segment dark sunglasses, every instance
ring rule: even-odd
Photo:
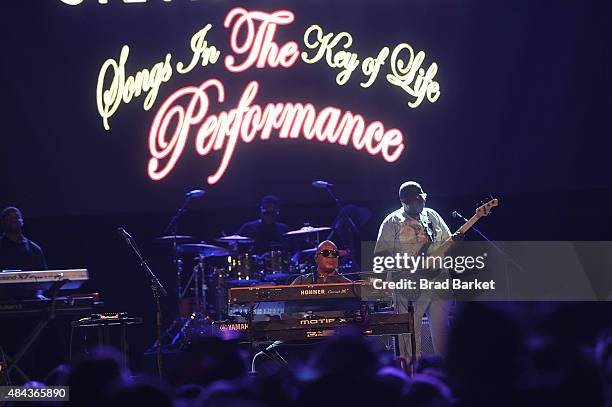
[[[325,249],[318,252],[324,257],[332,257],[337,258],[339,254],[337,250],[333,250]]]
[[[423,193],[425,192],[421,193],[418,193],[410,195],[405,196],[404,199],[407,202],[409,202],[413,200],[426,200],[427,196],[428,196],[427,193]]]

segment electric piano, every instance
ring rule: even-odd
[[[307,300],[305,301],[338,300],[344,299],[355,300],[365,302],[390,300],[391,294],[388,290],[375,289],[371,283],[367,282],[348,282],[344,283],[315,284],[293,285],[273,285],[229,288],[229,304],[243,304],[267,302],[294,301]]]
[[[34,288],[43,290],[51,288],[54,283],[63,282],[60,289],[75,289],[80,287],[83,283],[89,279],[88,269],[67,269],[65,270],[26,271],[6,271],[0,272],[0,288],[12,286],[24,287],[29,286]]]
[[[90,313],[103,305],[99,297],[99,293],[88,293],[86,294],[76,294],[48,299],[0,300],[0,319],[18,317],[22,317],[26,318],[33,317],[42,317],[52,312],[54,316],[64,315],[69,316],[79,316]]]
[[[221,332],[229,332],[238,333],[245,342],[299,341],[329,337],[333,335],[338,331],[347,327],[351,326],[365,336],[382,335],[394,335],[411,333],[412,315],[408,313],[399,314],[386,312],[387,313],[373,313],[363,317],[359,316],[347,317],[308,317],[282,320],[229,322],[214,322],[212,327]]]

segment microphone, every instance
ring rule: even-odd
[[[205,193],[205,191],[200,189],[197,189],[190,191],[185,194],[185,198],[188,199],[197,198],[202,197]]]
[[[132,236],[122,227],[118,227],[117,230],[117,232],[125,238],[128,239],[132,239]]]
[[[452,213],[452,217],[455,218],[459,218],[463,220],[465,222],[469,221],[464,217],[457,211],[453,211]]]
[[[334,186],[334,184],[325,181],[317,180],[315,181],[313,181],[311,185],[316,188],[328,188]]]

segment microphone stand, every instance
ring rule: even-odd
[[[483,232],[475,226],[470,227],[478,234],[504,258],[508,262],[521,271],[524,271],[524,268],[520,265],[507,253],[503,250],[491,239]],[[451,215],[456,218],[460,218],[465,223],[469,222],[465,217],[455,210]],[[508,286],[508,293],[511,293],[510,280],[507,273],[507,268],[506,270],[506,278]]]
[[[182,205],[177,211],[172,218],[169,223],[164,230],[163,234],[165,235],[172,229],[173,234],[176,238],[177,223],[179,218],[186,210],[188,204],[191,198],[189,195],[186,195],[185,199]]]
[[[350,226],[358,237],[359,233],[359,230],[352,218],[343,211],[342,205],[339,199],[333,192],[330,184],[329,183],[324,187],[334,201],[339,211],[340,217],[343,217],[348,220]],[[352,247],[350,256],[352,261],[356,264],[358,269],[360,269],[360,265],[358,261],[357,262],[353,255],[355,252],[354,247]],[[331,238],[337,227],[336,225],[332,225],[333,229],[332,233],[328,236],[328,240]]]
[[[357,227],[351,217],[345,214],[342,210],[343,208],[340,201],[338,197],[334,194],[330,185],[326,185],[326,187],[325,188],[332,198],[336,204],[339,210],[340,215],[344,217],[348,220],[351,227],[358,235],[359,231]]]
[[[158,344],[157,351],[157,364],[159,377],[162,379],[162,365],[161,342],[161,329],[162,317],[160,301],[160,294],[167,297],[167,292],[157,277],[153,272],[143,257],[138,248],[136,243],[131,236],[124,234],[123,235],[126,242],[133,252],[138,257],[141,266],[150,279],[150,285],[156,305],[156,331]]]
[[[523,267],[518,264],[511,256],[504,251],[491,239],[478,228],[475,225],[470,228],[477,233],[486,241],[492,246],[504,257],[508,260],[516,267],[523,272]],[[464,221],[465,224],[469,221],[465,217],[455,210],[453,213],[459,218]]]
[[[172,261],[177,270],[177,311],[178,309],[177,318],[181,318],[181,308],[182,288],[181,284],[182,270],[182,261],[178,257],[177,231],[178,227],[178,220],[183,213],[186,212],[188,204],[191,199],[190,195],[186,195],[182,205],[175,213],[169,223],[164,230],[163,235],[170,233],[174,238],[172,241]],[[161,346],[160,342],[157,346]],[[182,325],[182,318],[181,323]]]

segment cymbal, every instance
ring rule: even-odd
[[[179,235],[165,235],[167,236],[162,236],[154,238],[155,243],[156,242],[160,242],[162,243],[171,242],[175,240],[178,242],[179,241],[186,241],[193,240],[193,236]]]
[[[229,255],[229,251],[222,247],[201,243],[194,243],[190,244],[182,244],[177,247],[178,252],[194,255],[199,255],[205,257],[225,256]]]
[[[313,233],[317,233],[319,232],[331,230],[331,227],[328,227],[324,226],[320,227],[304,226],[302,228],[285,233],[286,236],[297,235]]]
[[[239,235],[232,235],[228,236],[223,236],[216,239],[215,241],[223,243],[231,242],[242,243],[253,243],[255,240],[249,237],[247,237]]]

